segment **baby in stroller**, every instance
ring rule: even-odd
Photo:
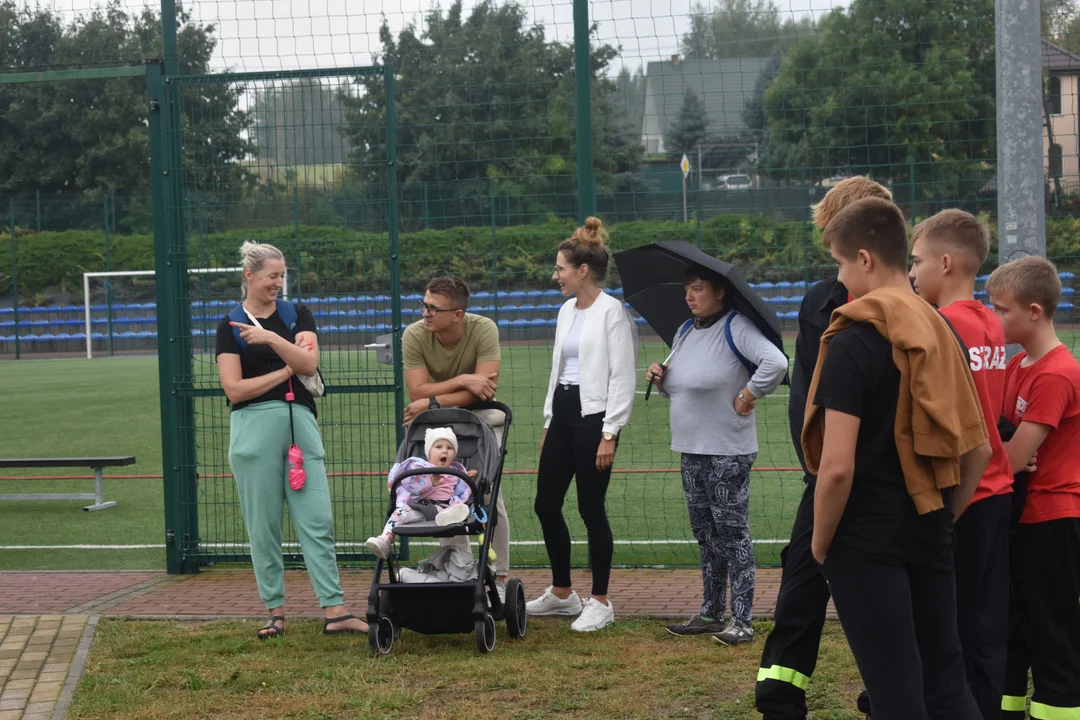
[[[382,534],[368,538],[365,545],[378,558],[387,559],[394,537],[394,529],[399,525],[434,519],[439,527],[464,522],[471,513],[468,503],[472,494],[469,484],[456,476],[433,473],[429,475],[418,475],[407,478],[398,486],[395,497],[395,509],[390,515]],[[388,489],[392,489],[397,478],[405,471],[421,467],[440,468],[454,468],[466,473],[465,467],[455,460],[458,449],[457,437],[450,427],[427,428],[425,435],[425,452],[427,459],[412,456],[394,465],[388,476]],[[477,470],[471,470],[466,472],[472,479],[477,476]]]

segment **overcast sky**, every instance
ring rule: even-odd
[[[339,67],[371,64],[371,53],[379,48],[378,31],[384,16],[395,34],[411,21],[420,26],[424,12],[434,4],[431,0],[189,0],[184,4],[191,9],[197,22],[217,24],[219,42],[214,67],[239,71]],[[694,0],[590,0],[590,19],[598,24],[600,41],[622,47],[622,62],[632,69],[650,61],[666,58],[678,51],[678,39],[688,30],[688,16]],[[572,0],[522,0],[533,23],[543,23],[548,39],[571,43],[573,37]],[[831,7],[847,4],[847,0],[776,0],[782,16],[808,14],[821,18]],[[93,0],[42,0],[68,16],[101,4]],[[147,4],[144,0],[121,0],[127,6],[135,9]],[[465,8],[471,8],[477,0],[464,0]],[[445,0],[440,4],[444,8],[450,4]]]

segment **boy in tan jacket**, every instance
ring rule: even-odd
[[[822,341],[807,408],[802,440],[807,467],[817,474],[812,550],[822,569],[867,690],[876,720],[978,720],[982,717],[968,687],[957,627],[952,542],[954,516],[967,506],[991,457],[987,430],[967,360],[967,353],[939,313],[914,293],[907,277],[908,237],[902,211],[889,201],[870,197],[847,206],[828,224],[824,240],[854,301],[837,309]]]

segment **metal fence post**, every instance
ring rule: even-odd
[[[999,239],[999,263],[1005,263],[1027,255],[1046,256],[1046,233],[1044,200],[1042,67],[1041,58],[1041,10],[1039,1],[997,0],[995,4],[997,129],[997,184]]]
[[[490,212],[490,224],[492,247],[492,285],[494,316],[494,321],[498,326],[499,318],[498,273],[498,248],[496,224],[496,212],[495,203],[496,199],[495,190],[495,181],[493,177],[489,177],[489,184]]]
[[[395,69],[389,65],[384,68],[384,86],[386,97],[387,184],[388,235],[390,255],[391,313],[392,347],[394,382],[394,412],[395,446],[400,446],[404,438],[404,429],[400,421],[404,413],[404,395],[405,389],[402,350],[402,322],[398,191],[398,179],[396,133]],[[409,544],[407,538],[402,538],[401,547],[402,560],[407,561],[409,557]]]
[[[15,212],[14,197],[9,199],[9,220],[12,274],[12,282],[13,304],[15,359],[21,359],[21,345],[19,325],[19,305],[17,249],[17,241],[15,223]]]
[[[112,278],[105,277],[107,324],[107,336],[108,352],[110,357],[114,356],[113,321],[112,290]],[[105,254],[105,272],[112,272],[109,224],[109,197],[107,192],[103,199],[104,250]]]
[[[590,87],[591,83],[590,54],[590,39],[588,9],[588,0],[573,0],[574,44],[574,66],[575,70],[577,151],[578,219],[580,223],[584,223],[585,218],[595,213],[596,203],[593,175],[593,158]]]

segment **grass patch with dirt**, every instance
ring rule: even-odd
[[[581,635],[570,632],[567,622],[551,619],[531,620],[527,637],[519,642],[507,639],[501,622],[497,647],[490,656],[477,655],[471,635],[423,636],[406,630],[387,658],[372,658],[366,638],[323,637],[315,620],[291,620],[285,638],[261,643],[253,635],[258,623],[234,621],[204,622],[103,620],[99,626],[85,673],[68,715],[72,718],[299,718],[500,718],[722,718],[726,720],[759,720],[754,707],[754,685],[764,637],[772,623],[755,623],[758,638],[752,644],[727,649],[707,637],[681,638],[667,634],[659,620],[620,618],[614,627],[597,634]],[[856,720],[855,700],[862,683],[838,623],[826,625],[820,658],[808,699],[815,720]]]

